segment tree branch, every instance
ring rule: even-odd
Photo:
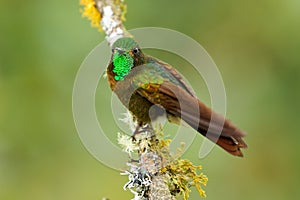
[[[122,2],[124,1],[108,0],[95,0],[96,6],[100,13],[102,18],[100,23],[102,28],[106,34],[106,39],[108,42],[110,46],[119,38],[121,37],[130,36],[130,35],[126,30],[122,22],[123,19],[124,21],[124,17],[123,13],[126,8],[126,7]],[[125,7],[125,8],[122,9],[122,5]]]
[[[132,138],[124,136],[119,135],[118,143],[125,148],[131,157],[131,152],[137,150],[138,154],[138,160],[134,161],[128,162],[129,170],[122,174],[124,175],[128,175],[129,179],[128,183],[124,187],[124,189],[128,188],[135,196],[134,200],[176,200],[175,196],[171,195],[170,189],[167,184],[169,178],[166,173],[162,172],[162,169],[170,164],[170,158],[172,158],[169,152],[168,145],[169,141],[158,138],[159,133],[153,129],[151,125],[148,124],[140,128],[138,132],[134,137],[134,139],[132,142]],[[132,149],[128,149],[129,146]],[[124,141],[124,137],[126,138]]]

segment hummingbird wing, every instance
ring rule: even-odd
[[[231,122],[220,115],[214,112],[203,103],[196,97],[191,94],[182,84],[178,84],[178,81],[175,76],[168,72],[164,66],[157,67],[157,63],[150,63],[145,66],[146,67],[143,71],[143,79],[138,78],[134,81],[138,86],[137,93],[152,103],[163,107],[166,111],[168,113],[176,117],[179,117],[204,136],[216,143],[232,155],[239,156],[243,156],[243,155],[240,149],[248,147],[242,138],[245,134],[232,124]],[[146,76],[151,74],[151,78]]]
[[[170,73],[182,86],[189,94],[195,97],[196,97],[196,95],[192,88],[187,84],[186,83],[180,73],[177,72],[175,68],[174,68],[170,65],[169,64],[162,61],[156,58],[149,56],[148,57],[149,61],[154,63],[158,64]]]

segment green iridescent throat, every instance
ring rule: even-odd
[[[129,71],[130,71],[134,64],[134,60],[133,59],[130,55],[129,53],[120,54],[117,52],[115,52],[113,58],[113,63],[114,67],[113,71],[116,75],[115,74],[114,79],[118,81],[119,80],[123,80],[126,75],[128,75]]]

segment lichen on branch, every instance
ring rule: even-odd
[[[161,129],[154,130],[152,125],[147,124],[139,129],[138,133],[135,134],[133,138],[124,134],[118,133],[118,142],[121,146],[124,152],[128,153],[130,160],[127,164],[128,170],[121,174],[128,176],[129,181],[125,184],[124,189],[129,189],[134,195],[134,200],[145,200],[166,199],[171,200],[175,199],[179,196],[183,196],[184,200],[188,200],[191,187],[196,187],[201,197],[207,197],[202,187],[206,186],[208,179],[203,173],[199,173],[202,167],[193,165],[189,160],[185,159],[177,158],[177,156],[172,156],[169,147],[171,140],[169,139],[165,139]],[[134,159],[132,154],[138,154],[138,158]],[[127,120],[131,117],[126,116],[126,122],[132,123]]]
[[[110,45],[112,45],[114,41],[120,37],[127,35],[130,35],[126,30],[122,22],[125,21],[125,15],[127,11],[127,6],[126,8],[125,0],[80,0],[80,5],[84,6],[81,10],[83,17],[87,17],[91,22],[92,27],[96,27],[100,31],[104,31],[106,34],[107,38],[106,38]]]
[[[100,32],[103,31],[100,25],[101,17],[101,15],[99,11],[96,6],[96,2],[93,0],[80,0],[80,5],[84,7],[81,9],[82,17],[84,17],[88,18],[91,22],[91,26],[94,27],[98,28],[98,29]]]

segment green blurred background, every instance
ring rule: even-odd
[[[246,140],[249,145],[244,159],[234,158],[216,147],[209,156],[202,160],[196,159],[202,139],[199,135],[193,145],[185,156],[204,167],[204,171],[210,179],[206,188],[208,199],[229,199],[260,200],[295,199],[300,198],[300,159],[299,130],[300,116],[300,54],[300,0],[269,0],[257,1],[219,0],[167,1],[155,0],[141,1],[127,0],[128,10],[126,25],[128,29],[139,27],[155,26],[173,29],[189,35],[205,47],[218,66],[225,83],[228,101],[227,116],[240,127],[248,132]],[[72,92],[74,79],[81,63],[87,54],[104,39],[104,34],[90,27],[89,22],[81,18],[78,1],[64,0],[40,1],[36,0],[16,1],[0,0],[0,7],[0,146],[0,200],[53,200],[75,200],[100,199],[105,196],[111,199],[130,199],[132,195],[121,188],[128,179],[120,176],[118,172],[106,167],[93,158],[82,145],[77,134],[72,117]],[[171,59],[169,54],[153,52],[155,55],[176,66],[177,58]],[[209,97],[201,94],[202,83],[197,85],[197,80],[192,80],[193,85],[202,99],[209,104]],[[100,93],[105,99],[111,96],[107,84],[106,90]],[[190,199],[200,199],[194,189]],[[187,78],[193,74],[184,73]]]

